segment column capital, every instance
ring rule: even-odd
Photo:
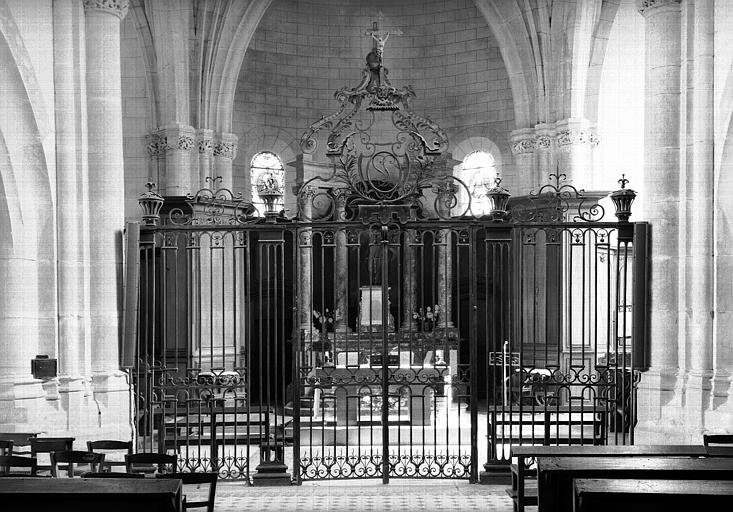
[[[238,139],[237,135],[230,133],[221,133],[213,148],[213,156],[218,157],[227,158],[233,160],[236,158],[238,143]]]
[[[657,12],[657,8],[666,7],[670,7],[679,8],[681,0],[637,0],[636,4],[638,12],[645,17],[654,12]]]
[[[510,133],[510,138],[512,153],[516,155],[521,154],[532,153],[536,149],[537,143],[534,129],[530,128],[525,128],[521,129],[515,130]]]
[[[198,153],[207,155],[212,157],[214,150],[214,131],[209,129],[197,129],[196,132],[196,137]]]
[[[555,143],[561,148],[568,146],[588,144],[595,146],[600,142],[599,136],[591,125],[590,120],[570,118],[559,121],[556,125]]]
[[[121,20],[126,16],[129,6],[129,0],[83,0],[83,5],[85,12],[98,11],[107,13],[115,16]]]
[[[195,146],[195,132],[192,127],[183,125],[176,125],[162,128],[148,135],[147,140],[147,149],[150,157],[163,156],[169,151],[175,150],[184,151],[191,151]]]

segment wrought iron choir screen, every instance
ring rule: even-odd
[[[300,184],[296,197],[288,197],[280,182],[263,180],[261,194],[269,210],[259,218],[253,205],[211,179],[209,186],[185,198],[162,198],[151,190],[139,200],[145,212],[138,250],[128,253],[129,264],[139,263],[137,342],[132,370],[136,392],[138,447],[177,452],[182,470],[217,470],[223,478],[240,478],[291,471],[295,481],[348,478],[479,478],[479,466],[507,465],[510,444],[633,443],[638,369],[644,367],[646,225],[628,222],[634,192],[624,187],[611,194],[617,219],[607,220],[598,195],[577,190],[558,175],[534,193],[512,199],[498,179],[484,187],[490,211],[476,211],[465,183],[452,175],[445,133],[433,122],[411,111],[412,89],[392,87],[376,50],[372,51],[359,87],[338,90],[339,111],[314,123],[301,139]],[[296,212],[292,218],[276,210],[283,198]],[[319,138],[328,159],[318,160]]]

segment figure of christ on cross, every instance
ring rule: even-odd
[[[384,47],[387,40],[391,34],[398,35],[403,35],[402,31],[398,29],[393,29],[390,31],[385,31],[379,28],[379,23],[384,21],[384,16],[381,10],[378,14],[378,21],[374,21],[371,29],[365,31],[364,35],[371,36],[374,41],[373,49],[377,54],[381,63],[383,57]]]

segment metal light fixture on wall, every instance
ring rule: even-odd
[[[149,182],[144,185],[149,190],[141,194],[138,199],[139,205],[143,213],[142,218],[143,225],[154,226],[157,224],[160,218],[160,211],[164,202],[164,198],[152,190],[157,186],[154,182]]]
[[[614,191],[610,195],[615,207],[615,214],[620,222],[628,222],[631,215],[631,206],[636,197],[637,193],[631,189],[627,189],[626,184],[630,181],[625,178],[625,174],[622,174],[622,178],[618,181],[621,185],[621,189]]]
[[[496,221],[500,221],[506,218],[507,214],[507,207],[509,199],[512,195],[505,188],[500,185],[502,180],[498,173],[494,179],[494,185],[491,187],[489,183],[483,184],[486,188],[486,196],[489,202],[491,218]]]
[[[279,214],[276,208],[284,195],[283,185],[275,174],[271,172],[265,172],[260,174],[257,180],[256,187],[257,192],[260,198],[264,201],[266,209],[265,214],[266,219],[273,221]]]

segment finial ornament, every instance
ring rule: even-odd
[[[625,174],[622,174],[622,178],[618,180],[622,188],[610,194],[610,198],[612,199],[616,210],[615,214],[620,222],[628,222],[631,215],[631,206],[636,197],[637,193],[633,190],[626,188],[626,184],[628,184],[629,180],[625,178]]]
[[[145,185],[147,192],[143,192],[138,198],[138,202],[143,214],[142,219],[143,224],[149,226],[156,226],[160,218],[159,214],[165,199],[153,190],[156,188],[156,184],[151,178]]]

